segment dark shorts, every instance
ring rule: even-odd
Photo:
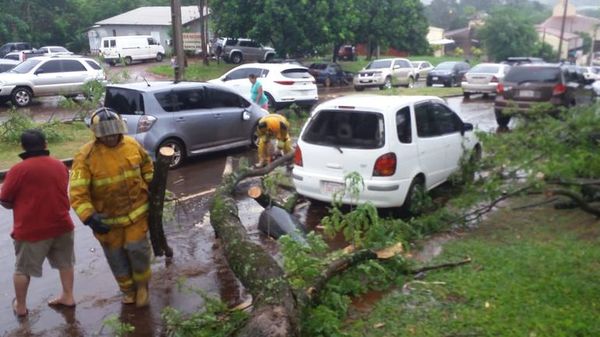
[[[42,266],[45,259],[47,258],[52,268],[57,269],[63,269],[73,267],[75,262],[74,251],[74,231],[71,231],[55,238],[33,242],[25,241],[20,241],[14,240],[15,253],[16,257],[15,266],[15,273],[36,277],[42,277]]]

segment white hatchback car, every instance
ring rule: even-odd
[[[364,187],[358,197],[346,194],[342,197],[342,202],[348,204],[371,202],[377,207],[386,208],[403,206],[408,209],[415,193],[420,189],[430,190],[446,181],[451,174],[459,170],[459,162],[465,151],[477,159],[481,154],[481,147],[473,132],[473,125],[462,121],[458,115],[448,107],[442,99],[432,96],[345,96],[318,105],[301,132],[295,151],[293,181],[298,193],[309,198],[327,202],[331,202],[335,193],[345,189],[345,176],[355,171],[363,177]]]
[[[308,72],[308,68],[292,64],[283,64],[251,63],[239,66],[229,71],[219,78],[208,81],[214,83],[220,83],[235,90],[245,97],[249,99],[250,95],[251,84],[248,78],[249,74],[255,74],[258,79],[261,83],[264,91],[269,101],[269,108],[279,109],[294,103],[298,105],[311,107],[318,101],[318,93],[316,83],[314,77]]]

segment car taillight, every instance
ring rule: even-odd
[[[497,83],[499,82],[497,77],[495,76],[494,75],[490,81],[490,83]]]
[[[294,158],[294,164],[297,166],[303,166],[302,152],[301,151],[299,146],[297,146],[295,147]]]
[[[296,82],[294,81],[273,81],[276,83],[283,85],[292,85]]]
[[[503,94],[504,90],[504,85],[502,84],[498,84],[496,90],[498,95],[499,94]]]
[[[147,132],[153,125],[157,119],[157,118],[153,116],[144,115],[139,118],[136,132],[139,133]]]
[[[390,176],[394,174],[396,169],[397,160],[396,159],[396,155],[393,153],[386,153],[378,158],[375,163],[373,171],[373,176]]]
[[[566,91],[566,87],[564,84],[560,83],[558,84],[556,84],[553,89],[552,95],[556,96],[557,95],[564,94]]]

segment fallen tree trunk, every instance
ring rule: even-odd
[[[284,277],[284,273],[275,260],[258,245],[250,240],[246,230],[240,222],[236,202],[232,195],[238,182],[250,176],[264,175],[276,167],[293,159],[293,154],[289,154],[276,160],[266,167],[257,170],[228,173],[224,174],[222,183],[215,193],[210,209],[211,224],[222,243],[226,258],[230,267],[243,285],[253,297],[253,310],[248,321],[235,335],[242,337],[290,337],[299,336],[299,316],[298,305],[292,290]],[[231,171],[226,168],[226,173]]]

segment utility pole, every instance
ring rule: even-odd
[[[206,7],[206,13],[208,13],[208,0],[200,0],[199,3],[200,21],[199,19],[201,31],[201,47],[203,58],[203,65],[209,65],[207,43],[208,39],[207,24],[207,20],[204,15]]]
[[[591,47],[588,59],[588,66],[592,66],[593,64],[594,55],[595,43],[596,38],[598,29],[600,27],[599,23],[594,26],[594,30],[591,43]]]
[[[563,0],[563,6],[564,4],[562,19],[560,35],[559,41],[558,52],[558,61],[562,60],[561,59],[562,48],[564,33],[566,18],[568,4],[568,0]]]
[[[183,79],[185,68],[185,57],[183,47],[182,27],[181,8],[181,4],[180,0],[171,0],[172,32],[173,30],[173,48],[175,55],[172,60],[172,64],[174,69],[175,84],[179,82]]]

